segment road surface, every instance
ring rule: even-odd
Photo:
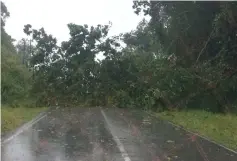
[[[33,125],[23,129],[22,132],[15,133],[9,138],[2,141],[2,161],[237,161],[237,153],[226,149],[213,143],[185,131],[166,122],[150,116],[149,114],[139,111],[128,110],[112,108],[111,109],[93,108],[61,108],[53,109],[36,121]]]

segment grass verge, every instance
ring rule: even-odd
[[[28,122],[29,121],[39,114],[41,112],[47,109],[45,108],[30,108],[22,107],[16,108],[6,107],[2,107],[1,110],[1,117],[2,115],[1,121],[2,125],[1,126],[1,134],[3,134],[17,128],[18,127],[24,123]]]
[[[208,112],[202,111],[197,111],[193,110],[195,111],[189,111],[169,112],[165,112],[157,113],[157,116],[161,118],[172,122],[175,124],[183,126],[184,128],[209,138],[214,141],[227,147],[236,151],[237,149],[237,115],[227,114],[228,115],[220,114],[216,114]]]

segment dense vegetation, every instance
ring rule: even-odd
[[[8,104],[15,107],[19,104],[16,102],[22,102],[26,101],[29,97],[29,93],[31,86],[31,82],[30,80],[31,74],[24,64],[22,64],[21,57],[17,52],[17,51],[13,44],[13,41],[10,35],[7,34],[4,28],[6,18],[10,16],[9,12],[7,10],[6,6],[1,1],[1,93],[2,97],[1,98],[2,104]]]
[[[86,25],[68,24],[68,28],[70,32],[70,39],[58,45],[56,38],[45,32],[44,28],[37,30],[32,28],[31,24],[25,25],[24,31],[28,36],[29,41],[23,40],[17,47],[24,64],[13,63],[13,58],[16,52],[9,37],[2,28],[2,102],[7,103],[12,100],[21,99],[20,96],[27,96],[36,100],[36,105],[53,105],[57,103],[62,106],[78,105],[84,103],[91,106],[100,105],[117,106],[123,108],[132,107],[136,108],[161,110],[168,109],[203,109],[215,112],[232,112],[237,111],[237,14],[237,3],[233,2],[171,2],[161,1],[143,2],[136,1],[132,7],[136,14],[143,14],[150,17],[149,21],[144,20],[139,23],[136,30],[113,37],[107,36],[111,25],[98,25],[94,27]],[[98,53],[103,53],[106,59],[96,60]],[[122,47],[120,43],[125,43],[127,47]],[[31,40],[35,46],[30,45]]]
[[[26,55],[30,52],[25,52],[30,46],[24,43],[24,39],[19,42],[16,47],[13,44],[14,40],[6,32],[4,27],[5,27],[6,18],[10,16],[10,14],[7,9],[7,8],[3,2],[1,2],[1,116],[2,114],[1,121],[1,136],[14,129],[18,127],[24,123],[30,120],[38,114],[47,109],[43,108],[27,108],[30,107],[35,107],[35,99],[31,96],[32,80],[32,73],[28,67],[30,55]]]

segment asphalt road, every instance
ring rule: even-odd
[[[28,128],[24,128],[22,132],[15,133],[10,138],[6,139],[2,142],[2,151],[1,160],[4,161],[237,161],[237,153],[233,152],[197,136],[189,133],[164,121],[160,120],[140,111],[117,109],[87,108],[70,108],[60,109],[52,109],[38,121]]]

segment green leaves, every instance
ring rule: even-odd
[[[7,17],[8,18],[10,15],[10,13],[9,13],[7,8],[3,2],[1,0],[1,27],[2,29],[5,25],[5,21]]]
[[[95,92],[95,90],[100,90],[101,88],[100,64],[94,60],[97,53],[102,53],[112,60],[118,53],[116,49],[120,45],[115,38],[106,38],[111,24],[107,25],[98,25],[94,27],[86,25],[77,25],[72,23],[68,25],[70,36],[70,40],[62,42],[60,47],[56,45],[57,41],[52,35],[48,35],[43,28],[36,30],[31,28],[31,25],[26,25],[24,30],[27,35],[32,36],[33,41],[36,43],[36,48],[31,59],[32,64],[34,67],[35,81],[33,89],[34,93],[38,92],[43,93],[42,98],[43,99],[47,98],[47,96],[67,94],[70,95],[71,99],[75,99],[77,96],[81,96],[76,100],[84,100],[84,97],[89,97],[92,93],[98,96],[104,95],[103,92]],[[39,90],[39,83],[41,87]]]
[[[227,105],[231,107],[236,103],[236,98],[230,96],[236,94],[236,31],[236,6],[227,3],[211,2],[186,2],[134,1],[133,8],[137,14],[143,13],[152,17],[148,22],[144,19],[140,22],[135,30],[127,33],[123,33],[118,36],[108,37],[108,32],[112,24],[91,26],[85,24],[80,26],[71,22],[68,26],[70,36],[69,40],[63,42],[58,47],[56,38],[49,34],[42,28],[37,30],[33,29],[31,25],[25,25],[24,31],[36,45],[32,51],[31,64],[34,70],[34,85],[31,92],[40,96],[40,102],[47,102],[46,98],[50,98],[56,96],[62,100],[69,102],[88,102],[94,105],[103,104],[115,104],[120,107],[131,107],[147,109],[183,108],[185,107],[209,109],[213,111],[219,111],[223,112]],[[95,60],[98,54],[105,56],[105,59],[98,61]],[[121,46],[121,41],[126,44],[125,48]]]
[[[16,53],[10,50],[7,46],[11,46],[10,47],[14,48],[14,46],[8,42],[4,39],[2,39],[3,44],[1,47],[1,75],[2,75],[1,86],[2,102],[3,104],[10,103],[14,101],[18,101],[27,97],[29,90],[31,86],[30,79],[31,74],[28,70],[22,63],[20,59]],[[6,46],[5,47],[5,43],[8,45]]]
[[[30,24],[26,24],[28,25],[25,25],[23,30],[26,35],[30,35],[32,33],[31,28],[32,26]]]

